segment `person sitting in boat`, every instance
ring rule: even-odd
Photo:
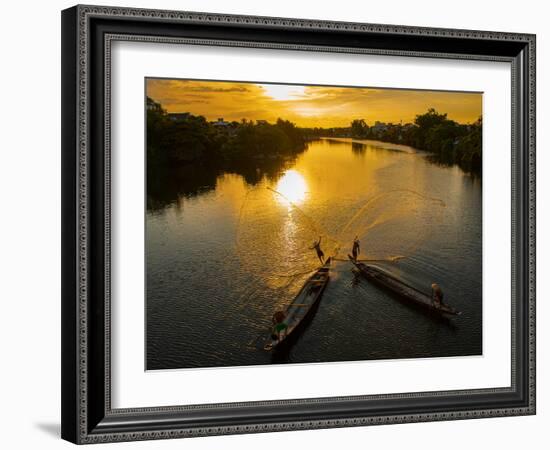
[[[322,265],[323,263],[324,265],[324,254],[322,250],[321,249],[320,244],[321,240],[321,236],[320,235],[318,241],[316,241],[314,242],[312,247],[310,247],[311,250],[315,249],[318,257]]]
[[[273,338],[281,342],[281,335],[285,338],[288,325],[284,321],[286,317],[285,311],[278,311],[274,313],[272,318],[273,326]]]
[[[360,242],[358,238],[358,236],[356,236],[353,242],[352,253],[352,254],[354,261],[357,261],[358,254],[360,253]]]
[[[443,292],[439,285],[436,283],[432,283],[431,287],[432,289],[432,301],[434,302],[435,306],[439,308],[439,307],[443,306]]]

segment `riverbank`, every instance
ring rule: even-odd
[[[364,145],[370,145],[387,150],[393,151],[397,151],[410,154],[419,152],[420,151],[410,146],[399,144],[393,143],[370,139],[344,138],[324,137],[319,138],[339,142],[349,142]]]
[[[263,121],[243,120],[239,122],[227,122],[222,119],[212,122],[208,121],[202,116],[198,116],[188,113],[168,114],[160,104],[148,98],[147,121],[147,175],[148,209],[155,210],[170,204],[180,196],[194,195],[214,189],[217,177],[224,173],[233,173],[242,176],[250,185],[254,185],[264,178],[272,179],[297,158],[307,147],[308,140],[305,134],[290,121],[279,119],[273,124]]]
[[[307,128],[302,131],[309,137],[340,139],[351,139],[358,144],[365,140],[391,146],[387,149],[407,147],[427,153],[430,160],[435,163],[448,166],[457,165],[467,172],[480,175],[482,167],[482,118],[480,117],[473,123],[459,123],[448,118],[446,113],[442,114],[431,108],[425,113],[417,115],[412,123],[386,123],[375,121],[373,125],[369,125],[364,119],[354,119],[348,127],[320,128]]]
[[[416,116],[414,123],[400,124],[382,124],[377,122],[374,126],[369,126],[362,120],[354,120],[349,128],[351,137],[355,139],[364,139],[375,140],[392,144],[409,146],[429,153],[430,161],[444,165],[457,165],[467,172],[481,174],[482,164],[482,117],[478,118],[474,123],[462,124],[448,118],[446,114],[442,114],[431,108],[425,113]]]
[[[159,104],[148,98],[147,123],[147,158],[148,168],[171,167],[193,163],[226,168],[238,167],[252,160],[281,160],[299,153],[304,150],[306,143],[305,134],[290,121],[279,119],[273,124],[263,121],[246,120],[229,122],[219,119],[215,122],[207,121],[205,117],[188,113],[168,114]]]

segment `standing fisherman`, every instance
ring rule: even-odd
[[[444,306],[443,299],[443,292],[439,285],[436,283],[432,283],[431,287],[432,289],[432,299],[436,307],[440,308],[443,304]]]
[[[357,261],[357,257],[360,252],[360,241],[358,240],[358,236],[356,236],[353,242],[352,253],[352,254],[354,261]]]
[[[323,263],[324,265],[324,254],[320,247],[321,237],[320,235],[318,241],[316,241],[314,242],[312,247],[310,247],[311,250],[315,249],[318,257],[322,265]]]

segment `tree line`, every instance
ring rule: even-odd
[[[481,173],[482,158],[482,118],[471,124],[460,124],[432,108],[425,113],[416,116],[414,122],[406,124],[376,123],[370,126],[362,119],[353,120],[349,127],[319,128],[300,128],[290,121],[279,118],[274,124],[263,121],[243,120],[239,122],[209,122],[202,116],[196,116],[189,113],[170,115],[157,103],[147,97],[147,157],[150,170],[163,167],[172,167],[193,163],[200,163],[205,166],[251,174],[253,170],[276,171],[287,159],[295,157],[305,149],[307,141],[320,137],[348,137],[377,140],[406,145],[429,152],[431,161],[446,164],[457,164],[467,171]]]
[[[482,117],[471,124],[461,124],[448,118],[446,114],[439,113],[431,107],[427,112],[416,116],[413,124],[382,124],[378,123],[373,126],[368,126],[364,120],[360,119],[352,121],[349,130],[350,136],[355,138],[374,139],[399,144],[407,145],[431,153],[431,159],[437,162],[448,164],[457,164],[467,171],[480,173],[482,165]]]
[[[256,165],[261,164],[262,160],[284,159],[299,153],[305,149],[306,138],[303,132],[290,121],[279,119],[273,124],[263,121],[252,121],[244,119],[240,122],[208,122],[205,117],[188,114],[179,114],[171,117],[159,104],[147,98],[147,157],[149,166],[172,166],[198,162],[206,165],[229,168],[255,160]]]

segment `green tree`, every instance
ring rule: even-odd
[[[468,127],[468,132],[459,142],[456,147],[457,156],[459,159],[459,164],[466,169],[473,171],[480,172],[482,168],[482,118],[480,117],[476,122]]]
[[[351,122],[351,133],[353,137],[362,138],[363,138],[367,137],[369,128],[364,119],[356,119]]]
[[[417,115],[415,119],[415,124],[418,128],[415,137],[416,142],[414,143],[416,147],[422,149],[426,149],[426,138],[429,130],[434,127],[440,125],[447,120],[447,114],[439,114],[434,108],[430,108],[427,112],[421,115]]]

